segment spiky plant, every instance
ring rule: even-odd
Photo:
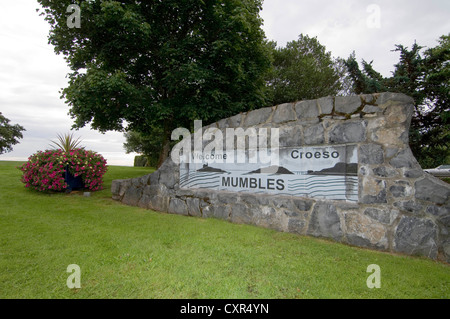
[[[58,134],[58,141],[50,141],[54,144],[60,149],[66,152],[68,152],[75,149],[79,146],[81,142],[80,138],[74,138],[73,133],[69,133],[62,135],[63,134]]]

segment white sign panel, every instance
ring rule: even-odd
[[[277,160],[266,161],[272,150],[264,150],[264,154],[254,151],[247,151],[240,154],[234,152],[229,152],[206,154],[193,154],[190,161],[182,160],[180,164],[180,188],[187,189],[206,189],[256,193],[260,194],[264,193],[335,200],[344,200],[356,202],[358,200],[357,149],[355,145],[344,145],[340,146],[306,147],[294,147],[277,149]]]

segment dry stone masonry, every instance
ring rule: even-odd
[[[408,147],[408,132],[413,110],[413,99],[403,94],[381,93],[376,94],[342,97],[330,97],[284,104],[239,114],[203,128],[220,130],[225,137],[227,128],[279,128],[280,164],[277,171],[263,175],[262,170],[248,165],[235,166],[236,170],[225,164],[219,169],[204,164],[199,166],[174,163],[170,158],[154,173],[138,178],[112,181],[113,198],[125,204],[168,213],[207,218],[217,218],[236,223],[243,223],[310,236],[327,238],[347,244],[379,250],[424,256],[450,262],[450,186],[423,171]],[[194,183],[202,173],[215,177],[210,184]]]

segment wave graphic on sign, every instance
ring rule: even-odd
[[[188,171],[188,172],[180,176],[180,188],[208,188],[215,189],[220,186],[220,179],[215,177],[217,177],[224,174],[222,173],[206,172],[202,172]]]
[[[320,197],[330,199],[345,199],[355,201],[358,199],[358,177],[354,176],[342,176],[314,175],[312,176],[304,176],[300,178],[290,179],[288,186],[288,192],[286,195],[300,196],[305,197]]]

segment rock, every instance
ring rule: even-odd
[[[324,143],[324,128],[321,122],[320,124],[310,126],[304,129],[304,141],[305,145],[315,145]]]
[[[169,213],[173,214],[186,215],[187,217],[188,213],[188,208],[185,201],[181,199],[177,198],[171,198],[169,202],[168,214]]]
[[[273,111],[273,107],[268,107],[264,108],[258,109],[248,112],[245,117],[244,124],[245,127],[249,127],[264,123],[268,120]]]
[[[281,123],[293,121],[297,120],[296,114],[294,110],[294,107],[292,103],[286,103],[277,106],[275,111],[274,112],[272,120],[273,123]]]
[[[295,109],[297,116],[299,119],[306,118],[317,118],[319,114],[319,111],[316,100],[304,100],[306,101],[301,101],[295,104]]]
[[[416,168],[420,167],[420,166],[409,148],[404,150],[399,153],[395,157],[391,159],[390,164],[391,165],[396,168],[407,168],[411,169],[412,168]]]
[[[377,221],[384,224],[389,225],[395,220],[399,213],[397,210],[392,210],[373,208],[368,208],[364,210],[364,214]]]
[[[375,144],[365,144],[360,146],[359,151],[359,159],[360,163],[365,164],[380,164],[384,163],[384,153],[383,148],[381,145]]]
[[[361,100],[360,96],[337,96],[335,99],[335,111],[339,113],[351,114],[355,112],[360,108],[361,104]]]
[[[416,181],[415,186],[415,198],[432,202],[438,204],[444,204],[449,200],[450,196],[450,186],[446,183],[435,178],[431,176],[428,176],[422,180]]]
[[[317,104],[318,104],[320,110],[320,114],[331,114],[333,111],[334,104],[334,100],[333,97],[329,96],[328,97],[324,97],[317,100]]]
[[[350,122],[344,122],[335,126],[330,133],[329,138],[330,143],[334,144],[341,143],[352,143],[361,142],[366,139],[366,125],[364,121],[352,121]]]
[[[412,255],[423,255],[435,259],[437,254],[437,226],[430,220],[414,217],[405,216],[400,221],[395,232],[395,236],[394,240],[396,251],[403,252]]]
[[[313,236],[318,237],[322,237],[331,238],[340,241],[343,234],[340,222],[340,219],[335,206],[331,204],[316,204],[313,210],[309,224],[307,234]]]
[[[381,177],[392,177],[397,175],[398,174],[397,171],[389,167],[385,166],[381,166],[373,169],[373,170],[374,175]]]
[[[356,213],[348,213],[345,215],[345,219],[347,234],[347,239],[349,243],[355,245],[365,247],[376,247],[382,249],[386,249],[388,245],[387,234],[386,228],[382,225],[376,222],[372,219],[367,216]]]

